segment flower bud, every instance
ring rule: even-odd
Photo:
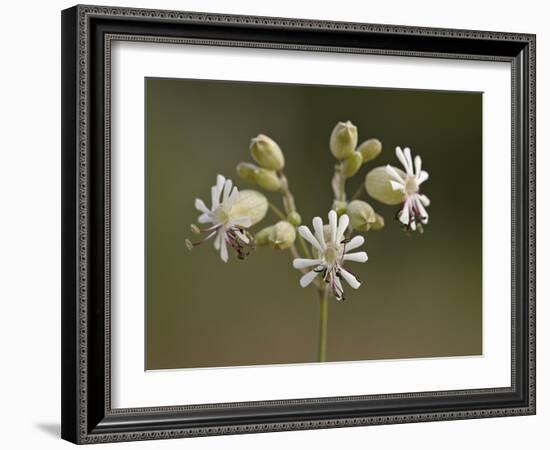
[[[362,154],[360,152],[354,151],[350,156],[343,161],[341,166],[342,174],[346,177],[351,177],[357,173],[360,168],[362,164],[363,160]]]
[[[262,168],[258,168],[254,173],[254,178],[257,184],[264,189],[270,191],[274,192],[280,190],[281,186],[281,181],[277,175],[275,171]]]
[[[331,209],[335,211],[336,211],[337,215],[340,216],[346,212],[347,203],[345,201],[335,200],[334,201]]]
[[[302,220],[300,214],[295,211],[293,211],[289,213],[287,219],[294,227],[298,227],[301,224]]]
[[[268,208],[268,202],[266,197],[260,192],[253,190],[244,190],[239,192],[239,196],[233,205],[230,212],[231,219],[247,217],[251,220],[250,227],[261,221],[266,215]]]
[[[357,151],[361,153],[363,158],[363,163],[369,162],[377,157],[381,153],[382,149],[382,143],[377,139],[368,139],[358,146]]]
[[[282,169],[285,163],[284,156],[282,151],[277,143],[266,135],[261,134],[251,140],[250,151],[253,159],[263,168],[277,171]]]
[[[335,158],[340,159],[344,159],[350,156],[356,148],[358,138],[356,126],[349,121],[345,122],[339,122],[333,129],[330,139],[330,149]]]
[[[350,224],[353,229],[359,231],[368,231],[375,222],[376,220],[376,216],[373,208],[369,204],[364,201],[360,200],[354,200],[348,204],[347,209],[347,213],[350,219]]]
[[[286,221],[278,221],[271,229],[268,238],[269,246],[276,249],[286,249],[290,247],[294,242],[296,238],[296,231],[293,225]]]
[[[255,182],[254,173],[259,168],[255,165],[250,163],[242,162],[237,165],[237,166],[236,170],[239,177],[244,180],[247,181],[251,182]]]
[[[375,222],[371,224],[371,229],[376,231],[381,229],[384,227],[385,223],[384,218],[380,215],[376,213],[375,216],[376,219]]]
[[[404,193],[398,190],[393,190],[391,183],[390,184],[391,178],[388,173],[386,167],[377,167],[369,172],[366,176],[365,181],[365,188],[369,195],[375,199],[387,205],[396,205],[402,203],[404,200]],[[399,168],[393,167],[404,179],[405,175]]]
[[[264,228],[257,233],[256,234],[254,238],[255,242],[256,245],[260,246],[264,246],[269,244],[269,237],[273,228],[274,228],[274,225]]]

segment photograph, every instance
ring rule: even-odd
[[[61,14],[60,54],[61,234],[61,355],[61,438],[76,444],[138,441],[261,433],[270,441],[274,432],[300,430],[341,429],[347,440],[358,427],[407,424],[478,419],[529,416],[536,415],[536,43],[542,22],[476,20],[492,16],[485,7],[445,16],[450,22],[437,24],[407,4],[404,15],[381,17],[359,9],[328,8],[316,18],[296,3],[283,15],[257,7],[247,12],[214,7],[152,9],[123,5],[66,5]],[[372,440],[370,432],[365,442],[384,445],[388,437]]]
[[[483,356],[482,251],[482,137],[483,92],[477,92],[295,84],[147,77],[144,81],[145,103],[145,260],[146,326],[145,370],[155,370],[426,358],[475,357]]]

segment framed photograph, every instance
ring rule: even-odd
[[[62,11],[62,437],[76,444],[535,414],[535,35],[88,6],[78,6]]]

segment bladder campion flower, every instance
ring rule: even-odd
[[[312,267],[313,269],[302,276],[300,280],[301,287],[306,287],[314,280],[317,275],[321,274],[323,280],[337,300],[344,300],[344,293],[341,279],[345,280],[353,289],[359,289],[360,283],[354,274],[344,268],[345,261],[366,262],[368,258],[365,251],[348,253],[364,244],[363,236],[356,236],[350,240],[346,239],[344,234],[349,224],[349,217],[345,214],[338,219],[336,212],[332,210],[328,213],[329,225],[329,232],[325,240],[322,218],[316,217],[312,220],[315,236],[307,226],[299,226],[298,231],[301,236],[312,245],[317,258],[297,258],[293,260],[293,268],[302,269]]]
[[[212,205],[210,210],[201,199],[197,198],[195,202],[195,208],[202,213],[198,218],[199,224],[210,224],[205,229],[192,225],[192,230],[197,233],[202,234],[203,238],[196,243],[186,240],[187,245],[190,249],[214,237],[214,248],[219,251],[222,261],[228,262],[228,245],[236,251],[239,258],[245,258],[248,254],[247,248],[253,244],[253,238],[246,229],[262,220],[268,209],[267,199],[261,193],[251,190],[239,191],[230,179],[225,179],[223,175],[218,175],[216,183],[211,189],[211,199]]]
[[[420,193],[420,185],[429,178],[428,173],[422,169],[421,157],[417,155],[414,159],[414,168],[410,148],[406,147],[403,151],[400,147],[396,147],[396,155],[406,172],[390,165],[376,168],[367,174],[365,186],[368,193],[374,198],[388,205],[403,204],[396,217],[407,229],[423,231],[422,225],[427,225],[429,216],[425,208],[430,205],[430,201],[426,195]]]

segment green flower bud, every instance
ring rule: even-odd
[[[375,216],[376,219],[374,223],[371,224],[371,229],[374,230],[379,230],[383,228],[385,224],[384,218],[380,215],[376,213]]]
[[[330,139],[330,149],[335,158],[340,159],[345,159],[353,153],[357,145],[358,136],[357,135],[357,128],[349,121],[345,122],[339,122],[333,129]]]
[[[278,171],[283,169],[285,162],[283,153],[278,144],[266,135],[261,134],[251,140],[250,151],[253,158],[257,164],[266,169]]]
[[[332,208],[335,212],[336,210],[337,215],[340,216],[346,212],[347,203],[345,201],[335,200],[333,203]]]
[[[245,217],[251,218],[251,227],[261,221],[266,215],[268,208],[268,202],[266,197],[260,192],[253,190],[244,190],[239,192],[239,195],[232,207],[229,214],[231,219]]]
[[[289,213],[287,218],[288,222],[289,222],[295,227],[299,226],[302,222],[302,220],[300,214],[295,211],[294,211],[290,213]]]
[[[350,219],[350,223],[351,227],[355,230],[364,232],[369,230],[376,221],[376,215],[373,208],[369,204],[364,201],[360,200],[354,200],[348,204],[347,209],[347,213]]]
[[[269,237],[274,226],[273,225],[265,228],[264,228],[257,233],[256,234],[254,240],[255,240],[255,244],[259,246],[264,246],[269,244]]]
[[[293,245],[296,238],[296,231],[293,225],[286,221],[278,221],[271,229],[269,235],[268,240],[270,247],[281,250],[286,249]]]
[[[272,192],[280,190],[281,186],[281,180],[277,175],[275,171],[262,168],[258,168],[254,173],[254,178],[257,184],[264,189]]]
[[[357,173],[360,168],[362,164],[363,160],[362,154],[360,152],[354,151],[351,155],[342,162],[341,170],[343,175],[346,177],[351,177]]]
[[[387,205],[396,205],[402,203],[404,200],[404,193],[398,190],[393,190],[390,182],[391,178],[387,172],[386,167],[377,167],[369,172],[366,176],[365,181],[365,188],[369,195],[375,199]],[[404,172],[395,167],[394,168],[404,179],[405,175]]]
[[[381,153],[382,149],[382,143],[377,139],[368,139],[358,146],[357,151],[361,153],[363,158],[363,163],[369,162],[377,157]]]
[[[251,182],[255,182],[254,172],[259,168],[257,166],[251,163],[242,162],[237,165],[237,166],[236,170],[239,177],[244,180],[247,181]]]

